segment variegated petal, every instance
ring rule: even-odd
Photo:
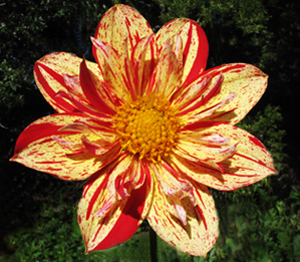
[[[108,190],[108,182],[110,175],[117,167],[122,162],[116,162],[107,167],[90,179],[84,189],[83,195],[78,206],[78,219],[85,244],[87,253],[93,251],[107,249],[127,241],[135,232],[138,228],[148,210],[144,210],[149,207],[149,201],[146,201],[150,191],[149,183],[144,183],[143,186],[130,192],[130,196],[118,201],[111,196]]]
[[[63,147],[52,138],[54,136],[67,141],[75,143],[81,143],[82,132],[60,131],[62,127],[83,117],[81,114],[56,114],[54,115],[46,116],[30,124],[21,134],[16,142],[15,153],[11,160],[22,164],[33,169],[51,174],[65,180],[81,180],[85,179],[115,159],[118,155],[120,151],[120,147],[118,144],[105,154],[97,157],[93,154],[85,150],[75,154]],[[94,133],[89,133],[85,135],[91,140],[99,139]]]
[[[191,116],[208,109],[224,100],[233,93],[235,94],[235,98],[230,102],[225,105],[218,111],[208,118],[211,120],[216,121],[228,122],[234,124],[238,122],[245,117],[245,116],[254,106],[259,100],[265,91],[267,86],[267,82],[268,76],[255,66],[249,64],[236,63],[232,64],[229,64],[213,68],[204,72],[199,79],[212,78],[211,82],[212,84],[217,83],[221,73],[223,77],[223,80],[219,92],[215,92],[213,96],[209,100],[199,104],[198,108],[194,108]]]
[[[215,133],[220,135],[223,137],[230,137],[229,144],[233,145],[237,143],[236,150],[232,156],[225,160],[219,163],[222,167],[222,170],[218,170],[202,164],[201,162],[198,163],[182,156],[172,156],[172,163],[177,167],[179,171],[197,182],[216,189],[225,191],[232,190],[255,183],[272,174],[276,174],[276,172],[271,155],[259,140],[247,132],[237,127],[223,123],[207,123],[202,123],[202,127],[194,130],[197,134],[206,133]]]
[[[125,5],[117,4],[108,10],[103,16],[96,29],[95,38],[99,40],[107,43],[115,49],[119,53],[121,62],[122,64],[126,56],[131,57],[132,50],[139,40],[144,37],[153,33],[151,28],[148,23],[141,14],[136,11],[132,8]],[[128,40],[128,53],[124,54],[124,42]],[[96,47],[93,47],[93,53],[96,54]]]
[[[155,183],[155,188],[153,196],[153,203],[147,219],[150,225],[158,235],[160,237],[166,242],[186,253],[196,256],[201,256],[205,257],[207,253],[213,246],[218,236],[218,220],[213,198],[212,197],[209,191],[205,186],[198,185],[194,185],[196,206],[194,206],[188,198],[182,199],[178,211],[183,220],[186,220],[186,225],[178,218],[169,212],[166,197],[160,187],[159,183]],[[181,212],[181,208],[184,208],[186,215]]]
[[[51,53],[43,57],[36,62],[34,68],[34,75],[36,83],[40,91],[49,104],[59,113],[72,112],[76,110],[74,106],[63,98],[56,95],[58,91],[62,90],[66,91],[71,89],[67,85],[64,75],[73,76],[79,76],[79,69],[82,59],[74,55],[68,53],[60,52],[57,53]],[[96,63],[87,62],[88,67],[95,73],[100,73]],[[76,92],[81,92],[81,89],[77,89]],[[81,94],[81,97],[84,97],[84,94]]]
[[[181,63],[177,58],[175,53],[172,49],[171,44],[167,41],[162,52],[161,53],[157,64],[154,71],[149,80],[149,85],[147,89],[147,94],[152,93],[162,93],[169,99],[170,97],[176,90],[181,84],[181,80],[183,71],[183,67]]]
[[[178,37],[180,37],[182,41],[182,52],[181,56],[183,56],[183,75],[182,80],[183,86],[188,86],[194,82],[200,75],[205,69],[207,61],[208,55],[208,42],[205,34],[203,30],[195,21],[189,19],[183,18],[179,18],[171,21],[166,24],[160,29],[156,35],[155,39],[158,45],[159,50],[162,50],[168,38],[169,39],[175,39]]]

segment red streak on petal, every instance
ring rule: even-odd
[[[96,110],[94,107],[89,107],[81,102],[76,97],[71,94],[68,94],[62,91],[60,91],[55,95],[63,97],[71,101],[78,111],[82,112],[82,113],[90,116],[96,118],[94,119],[108,118],[109,120],[110,116],[106,115],[105,115],[97,111]]]
[[[251,136],[247,137],[256,145],[261,148],[265,151],[265,147],[263,145],[256,137]]]
[[[48,167],[47,170],[50,171],[59,171],[63,169],[59,168],[56,168]],[[54,176],[56,176],[55,174]]]
[[[92,210],[94,206],[94,204],[98,198],[99,195],[102,190],[104,190],[105,185],[106,186],[109,176],[107,175],[97,189],[93,194],[93,195],[90,200],[89,203],[86,216],[86,220],[88,220],[91,214]],[[88,182],[87,188],[85,188],[85,191],[83,196],[81,197],[85,198],[89,187],[91,186],[93,181],[95,181],[96,178],[98,178],[99,174],[96,175],[91,177]]]
[[[177,228],[175,226],[169,217],[167,215],[167,219],[171,225],[175,228]]]
[[[67,89],[64,79],[62,75],[60,75],[42,63],[38,62],[36,62],[34,68],[35,75],[37,79],[37,80],[41,85],[45,92],[54,100],[52,101],[55,106],[66,112],[73,112],[75,108],[63,99],[59,97],[55,97],[56,93],[50,86],[46,80],[45,79],[40,70],[41,67],[44,70],[66,89]]]
[[[113,109],[108,106],[105,102],[99,95],[96,90],[96,86],[95,86],[90,72],[85,62],[84,58],[80,65],[80,81],[84,94],[94,107],[98,109],[101,112],[109,114],[114,114],[115,112]]]
[[[181,116],[186,114],[196,109],[205,104],[214,96],[220,91],[221,83],[222,85],[223,77],[221,73],[215,82],[214,82],[208,91],[208,92],[203,95],[203,98],[202,98],[191,107],[185,110],[180,112],[178,115]]]
[[[210,127],[217,126],[225,124],[224,122],[220,122],[206,121],[201,121],[194,123],[190,125],[188,125],[182,128],[180,131],[189,130],[193,130],[201,128],[206,128]]]
[[[131,195],[128,199],[126,204],[122,212],[109,233],[103,241],[99,243],[100,244],[93,249],[88,251],[107,249],[122,243],[126,241],[135,233],[139,226],[139,222],[141,218],[141,214],[142,214],[147,193],[147,182],[142,187],[136,190],[132,190]],[[96,234],[97,235],[100,231],[101,225]],[[106,218],[102,223],[102,224],[106,223]]]
[[[220,68],[224,67],[224,65],[219,66],[212,68],[208,70],[203,73],[206,77],[210,77],[209,76],[213,77],[221,73],[223,73],[223,74],[229,71],[234,72],[238,72],[242,71],[243,68],[247,66],[243,64],[234,64],[236,65],[231,65],[227,67],[222,70],[217,70]],[[233,70],[233,69],[237,69],[238,70]]]
[[[177,235],[177,234],[173,232],[173,234],[180,242],[180,239]]]
[[[265,167],[273,172],[275,172],[275,170],[267,166],[266,164],[259,160],[250,158],[251,157],[248,157],[239,153],[235,153],[235,155],[236,155],[249,160],[258,164]]]
[[[17,140],[15,148],[15,154],[19,153],[21,151],[25,148],[31,143],[42,138],[51,136],[55,134],[66,134],[71,132],[61,132],[57,131],[62,127],[62,125],[58,125],[47,123],[42,123],[40,124],[32,124],[25,129],[21,134]],[[74,114],[74,113],[71,115],[76,116],[76,115],[81,116],[81,114]],[[59,114],[62,115],[63,117],[63,114]]]
[[[122,74],[122,78],[133,99],[134,101],[136,97],[135,92],[135,91],[132,86],[130,82],[130,74],[129,70],[130,63],[128,63],[129,65],[127,66],[125,66],[125,71],[127,78],[123,75]],[[126,65],[127,58],[125,59],[125,63]]]
[[[207,230],[207,225],[205,217],[202,210],[199,206],[198,204],[197,207],[197,208],[201,216],[205,229]]]
[[[67,161],[38,161],[34,163],[41,164],[57,164],[64,163]]]
[[[130,29],[130,24],[131,24],[128,18],[128,17],[125,18],[125,22],[127,29],[128,33],[128,37],[130,42],[131,47],[133,47],[133,40],[132,36],[130,32],[131,32]]]
[[[206,67],[207,60],[209,47],[205,32],[203,30],[196,22],[192,21],[191,20],[189,30],[187,43],[183,52],[184,60],[184,64],[186,61],[185,57],[189,52],[190,47],[192,43],[192,38],[193,26],[197,27],[196,28],[196,33],[198,37],[199,42],[198,53],[193,66],[190,71],[190,72],[182,86],[188,85],[197,79],[202,72],[203,72]]]

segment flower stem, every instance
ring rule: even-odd
[[[157,236],[154,230],[150,227],[149,228],[150,245],[150,252],[151,258],[151,262],[158,262],[157,253]]]

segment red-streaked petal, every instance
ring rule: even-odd
[[[60,97],[57,97],[56,94],[59,90],[69,90],[64,79],[63,75],[76,76],[79,74],[79,67],[82,59],[74,55],[67,53],[61,52],[53,53],[46,55],[40,59],[35,63],[34,70],[34,75],[36,83],[39,89],[44,97],[51,106],[58,112],[64,113],[65,112],[71,112],[75,110],[73,106],[67,101]],[[98,71],[96,63],[88,62],[88,65],[90,69],[97,72]]]
[[[180,151],[183,154],[179,154],[182,156],[186,156],[185,155],[194,157],[195,159],[207,161],[211,160],[217,163],[222,161],[228,158],[233,155],[236,150],[237,144],[235,144],[228,146],[221,148],[223,147],[218,147],[212,146],[210,147],[197,142],[198,141],[191,141],[180,139],[176,145],[176,149]],[[176,155],[176,151],[174,151],[175,153]]]
[[[117,50],[120,56],[121,63],[123,63],[125,57],[131,57],[132,50],[138,41],[142,38],[153,33],[151,28],[148,23],[141,14],[140,14],[132,8],[125,5],[117,4],[108,10],[103,16],[96,29],[95,38],[103,42],[106,42],[116,50]],[[128,40],[128,54],[124,54],[124,42]],[[97,51],[95,45],[93,49],[94,55]]]
[[[149,85],[147,89],[147,94],[152,93],[163,93],[168,99],[172,95],[181,84],[181,80],[183,71],[182,65],[176,56],[175,52],[172,51],[172,46],[169,41],[167,41],[163,50],[160,55],[159,60],[154,71],[149,80]]]
[[[85,117],[76,121],[76,123],[79,123],[86,126],[94,131],[96,131],[95,130],[100,132],[101,131],[114,132],[113,128],[112,127],[112,121],[114,121],[110,118],[106,119],[98,119]]]
[[[190,183],[180,176],[177,171],[172,168],[166,161],[162,161],[162,163],[158,164],[151,164],[150,166],[152,170],[153,170],[158,181],[165,195],[176,195],[176,197],[181,198],[185,197],[186,196],[190,196],[191,187]]]
[[[180,118],[184,121],[181,121],[185,123],[188,125],[190,125],[194,123],[203,120],[201,121],[205,121],[205,119],[207,119],[219,110],[226,106],[225,105],[229,103],[235,98],[235,94],[233,93],[226,98],[222,101],[215,105],[202,111],[196,113],[196,115],[194,111],[192,114],[186,115],[184,115]]]
[[[79,153],[79,152],[84,150],[84,145],[83,147],[82,143],[70,142],[72,141],[65,140],[53,135],[52,137],[56,142],[57,143],[63,148],[70,150],[72,152]]]
[[[185,179],[174,169],[165,161],[160,164],[151,164],[150,166],[153,171],[162,190],[165,195],[166,203],[167,210],[173,215],[182,221],[185,226],[187,223],[186,216],[186,212],[184,208],[182,203],[182,199],[186,198],[187,196],[193,205],[195,205],[194,193],[191,184]]]
[[[126,64],[124,59],[128,60],[126,55],[128,51],[125,51],[123,59],[120,57],[115,49],[107,43],[101,41],[95,38],[91,38],[93,43],[93,47],[95,47],[95,51],[94,55],[98,63],[107,89],[116,102],[114,104],[120,103],[121,100],[123,104],[127,100],[130,93],[133,94],[132,86],[130,80],[132,78],[131,71],[127,75],[125,70],[130,70],[130,65]]]
[[[212,77],[212,83],[216,82],[221,72],[224,78],[220,92],[213,96],[211,98],[206,104],[201,106],[201,110],[205,110],[222,101],[232,93],[236,94],[234,100],[224,106],[221,111],[215,113],[208,119],[215,121],[230,122],[228,123],[234,124],[238,122],[245,117],[245,116],[254,106],[259,100],[265,91],[267,86],[267,78],[269,77],[256,67],[250,64],[234,63],[216,67],[204,72],[199,80],[206,78]]]
[[[104,140],[100,140],[92,141],[89,139],[84,135],[81,136],[82,143],[87,150],[91,153],[98,156],[103,155],[109,151],[114,147],[116,146],[118,142],[113,144]]]
[[[18,162],[26,166],[36,170],[51,174],[65,180],[80,180],[85,179],[115,159],[118,155],[121,149],[119,145],[116,146],[104,155],[96,157],[92,154],[86,151],[82,151],[77,154],[68,154],[68,151],[53,139],[52,136],[56,136],[61,139],[75,143],[81,143],[81,133],[66,131],[59,131],[62,127],[79,119],[83,116],[79,114],[57,114],[44,117],[34,122],[23,131],[16,142],[15,153],[11,160]],[[91,140],[99,139],[97,138],[99,137],[91,133],[85,135]]]
[[[71,103],[77,110],[77,111],[81,112],[86,116],[88,116],[95,119],[99,119],[103,121],[109,122],[112,121],[111,116],[101,112],[92,105],[85,103],[80,99],[76,98],[73,94],[64,92],[65,91],[59,91],[56,95],[56,97],[60,97],[63,98]]]
[[[183,131],[185,132],[181,132],[180,137],[184,137],[185,140],[192,141],[196,141],[204,145],[213,146],[226,146],[228,143],[230,139],[231,138],[226,138],[218,134],[213,133],[213,134],[208,133],[204,135],[203,134],[199,134],[195,132],[191,131]]]
[[[90,101],[92,105],[102,113],[107,114],[113,114],[115,113],[114,109],[114,105],[110,98],[109,94],[109,90],[104,90],[106,89],[101,86],[101,83],[97,77],[87,67],[85,59],[83,59],[80,65],[80,83],[82,87],[82,90],[85,96]]]
[[[137,95],[142,96],[144,94],[150,78],[156,66],[157,62],[158,53],[157,46],[154,40],[154,33],[149,36],[145,37],[140,40],[134,48],[131,60],[131,63],[133,67],[133,73],[135,77],[133,79],[133,83],[136,88]]]
[[[73,123],[62,128],[61,130],[78,130],[78,131],[82,130],[82,132],[87,132],[87,133],[91,132],[95,134],[104,141],[108,142],[113,143],[117,140],[117,136],[112,128],[111,123],[112,122],[105,122],[100,120],[88,118],[82,118],[77,120]]]
[[[132,183],[128,183],[126,188],[124,185],[124,178],[127,176],[125,175],[129,176],[133,173],[132,166],[133,156],[131,155],[125,154],[121,154],[117,161],[117,164],[113,171],[110,173],[107,187],[109,193],[111,197],[117,200],[123,200],[130,195],[130,191],[134,188],[132,188]]]
[[[213,97],[219,93],[221,89],[221,83],[222,85],[223,77],[221,73],[216,80],[213,82],[211,82],[211,77],[207,78],[209,79],[208,84],[212,83],[210,87],[210,85],[205,85],[203,89],[198,90],[198,94],[193,96],[197,97],[195,98],[197,99],[192,99],[186,103],[182,106],[180,107],[180,111],[182,111],[178,114],[181,116],[188,115],[186,116],[194,115],[198,113],[207,109],[204,105],[208,103],[212,97]],[[206,78],[205,77],[203,80],[204,84],[206,80]],[[213,107],[212,105],[210,108]],[[202,82],[202,80],[199,81]]]
[[[184,86],[188,86],[196,80],[204,70],[206,66],[208,55],[208,42],[205,34],[201,27],[194,21],[184,18],[173,20],[166,24],[160,29],[156,35],[156,41],[161,51],[167,39],[177,38],[178,36],[182,39],[183,61],[184,65],[182,82]]]
[[[150,225],[154,230],[163,240],[184,252],[196,256],[201,256],[205,257],[207,253],[215,243],[218,236],[218,220],[213,198],[208,190],[205,186],[198,185],[196,188],[194,186],[196,206],[194,206],[188,198],[181,199],[181,207],[185,209],[186,215],[186,225],[183,224],[181,220],[169,213],[166,197],[157,182],[155,185],[155,190],[153,196],[153,203],[147,219]],[[185,215],[183,214],[183,220]]]
[[[235,153],[229,158],[219,163],[222,165],[223,171],[221,172],[207,166],[203,166],[195,161],[191,161],[186,158],[177,157],[172,157],[172,161],[177,168],[185,175],[198,182],[219,190],[232,190],[255,183],[272,174],[276,174],[276,172],[271,155],[258,139],[247,132],[234,126],[221,123],[207,123],[206,127],[195,129],[195,132],[199,133],[204,132],[217,133],[224,137],[230,137],[229,143],[231,144],[238,143]]]
[[[111,204],[109,203],[111,197],[107,189],[107,185],[110,174],[115,168],[115,164],[112,164],[112,167],[109,166],[90,179],[84,189],[83,195],[78,206],[78,219],[86,248],[86,252],[107,249],[127,241],[135,232],[137,230],[143,219],[142,215],[145,211],[145,207],[147,196],[149,193],[149,184],[145,183],[138,189],[130,191],[130,196],[121,201]],[[108,210],[103,210],[104,214],[100,217],[97,216],[98,212],[104,207],[108,207]],[[146,204],[147,208],[149,208],[149,203]]]
[[[78,98],[82,100],[86,103],[89,103],[88,99],[85,96],[83,92],[80,84],[80,80],[78,75],[72,76],[67,75],[63,74],[64,82],[65,80],[67,90],[73,95]]]
[[[32,123],[21,133],[16,142],[14,154],[15,154],[14,158],[32,143],[43,138],[58,134],[71,134],[75,132],[63,132],[59,133],[59,129],[68,124],[82,117],[82,115],[78,113],[73,114],[56,114],[44,117],[37,120]]]
[[[182,86],[174,93],[170,99],[171,104],[176,106],[178,109],[182,109],[194,103],[195,100],[199,100],[200,96],[202,99],[202,95],[206,89],[209,84],[211,79],[208,79],[204,78],[192,85],[188,88],[186,88]]]

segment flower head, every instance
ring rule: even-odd
[[[235,126],[259,100],[267,87],[267,75],[252,65],[238,63],[224,65],[205,71],[208,54],[208,43],[204,32],[197,23],[189,19],[176,19],[166,24],[155,35],[142,15],[126,5],[116,5],[107,11],[102,18],[92,39],[94,56],[97,63],[90,62],[68,53],[51,53],[38,60],[34,67],[34,74],[37,85],[45,98],[58,113],[41,118],[27,127],[18,138],[12,160],[66,180],[83,180],[88,178],[78,209],[78,219],[87,252],[109,248],[128,240],[135,232],[143,220],[147,219],[150,225],[162,239],[184,252],[194,255],[203,256],[212,248],[218,236],[218,218],[213,199],[207,187],[219,190],[233,190],[256,182],[271,174],[276,173],[271,156],[258,139]]]

